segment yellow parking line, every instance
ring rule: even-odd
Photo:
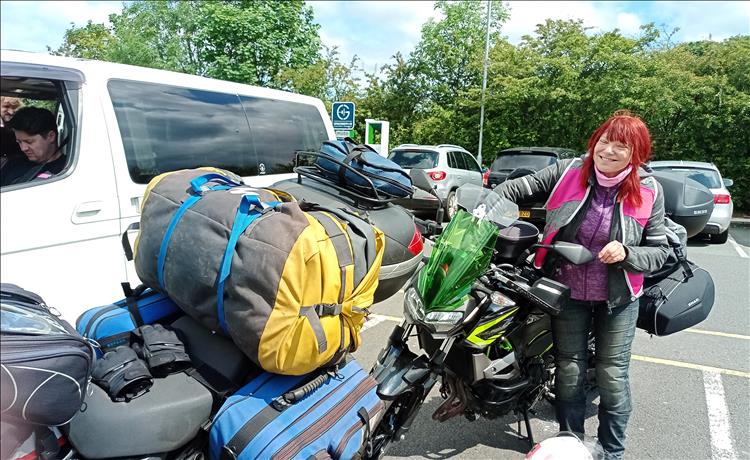
[[[708,371],[726,375],[730,375],[747,378],[750,378],[750,372],[745,372],[736,370],[720,368],[684,362],[659,358],[636,355],[630,356],[634,360],[677,367],[686,368],[695,370]]]
[[[690,369],[704,371],[709,371],[727,375],[750,378],[750,372],[739,371],[685,362],[660,358],[637,355],[631,355],[633,360]],[[750,337],[744,335],[725,333],[714,331],[708,331],[696,329],[688,329],[685,331],[696,333],[736,338],[745,340],[750,339]],[[386,320],[400,323],[403,318],[394,316],[375,314],[371,314],[370,317],[374,317],[382,320]]]
[[[404,318],[400,317],[385,315],[372,313],[367,317],[379,318],[383,320],[386,320],[395,322],[400,323],[403,319]]]
[[[720,332],[718,331],[712,331],[697,329],[690,328],[685,330],[687,332],[710,335],[739,339],[746,340],[750,340],[750,336],[738,334]]]

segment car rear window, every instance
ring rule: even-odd
[[[520,168],[530,169],[536,171],[540,170],[554,163],[557,159],[553,156],[543,155],[519,154],[502,154],[496,158],[491,167],[491,171],[512,170]]]
[[[436,167],[438,163],[438,153],[433,151],[417,150],[396,150],[391,152],[389,159],[393,161],[403,168],[407,168],[428,169]]]
[[[679,167],[654,167],[653,169],[657,171],[669,171],[694,180],[709,188],[721,188],[723,185],[720,176],[716,171],[707,169],[702,169]]]

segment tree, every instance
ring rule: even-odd
[[[362,91],[358,74],[361,70],[358,57],[354,56],[348,66],[340,61],[337,47],[329,48],[323,46],[324,55],[315,62],[308,66],[296,69],[288,68],[281,70],[275,79],[274,86],[278,88],[319,98],[326,104],[326,108],[330,111],[332,102],[341,101],[355,101],[360,99]]]
[[[111,27],[90,23],[80,29],[73,26],[66,32],[65,41],[55,54],[94,58],[116,62],[171,70],[257,85],[272,86],[277,75],[285,69],[301,69],[319,60],[321,43],[318,34],[318,25],[314,23],[312,9],[301,0],[278,2],[267,0],[249,1],[160,0],[127,3],[121,13],[110,15]]]
[[[431,102],[445,106],[454,102],[456,94],[481,83],[482,67],[486,38],[487,23],[485,2],[464,1],[454,2],[440,0],[435,3],[435,8],[443,13],[444,18],[437,21],[430,19],[422,28],[421,40],[410,57],[411,65],[419,71],[421,79]],[[508,13],[502,3],[493,1],[491,10],[490,27],[490,43],[499,41],[500,26],[508,19]]]

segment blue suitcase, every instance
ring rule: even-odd
[[[94,340],[99,345],[98,356],[109,350],[121,345],[129,345],[131,331],[145,324],[152,324],[169,316],[176,315],[181,311],[177,305],[164,294],[141,285],[135,289],[131,289],[129,283],[122,283],[126,298],[109,305],[92,308],[80,315],[76,322],[76,330],[84,337]]]
[[[267,373],[260,374],[227,399],[215,417],[210,430],[210,459],[215,460],[234,459],[238,460],[257,459],[304,459],[315,458],[348,459],[355,458],[361,451],[374,421],[383,409],[383,403],[376,394],[376,382],[356,361],[351,360],[335,372],[311,374],[304,376],[285,376]],[[308,395],[295,402],[287,401],[294,392]]]
[[[410,176],[396,163],[380,155],[372,148],[363,144],[357,144],[347,137],[344,141],[325,141],[320,148],[320,154],[315,160],[315,165],[321,175],[330,181],[342,187],[373,198],[403,198],[413,195],[413,189]]]

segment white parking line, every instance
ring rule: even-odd
[[[709,422],[710,433],[712,452],[712,460],[732,460],[738,458],[733,448],[730,431],[730,425],[723,387],[720,374],[715,372],[704,371],[703,376]]]
[[[750,257],[742,248],[731,235],[728,237],[728,241],[732,244],[739,255],[744,258],[748,258]]]
[[[370,328],[387,320],[388,318],[382,315],[370,314],[367,318],[366,322],[363,325],[360,331],[363,332]]]

